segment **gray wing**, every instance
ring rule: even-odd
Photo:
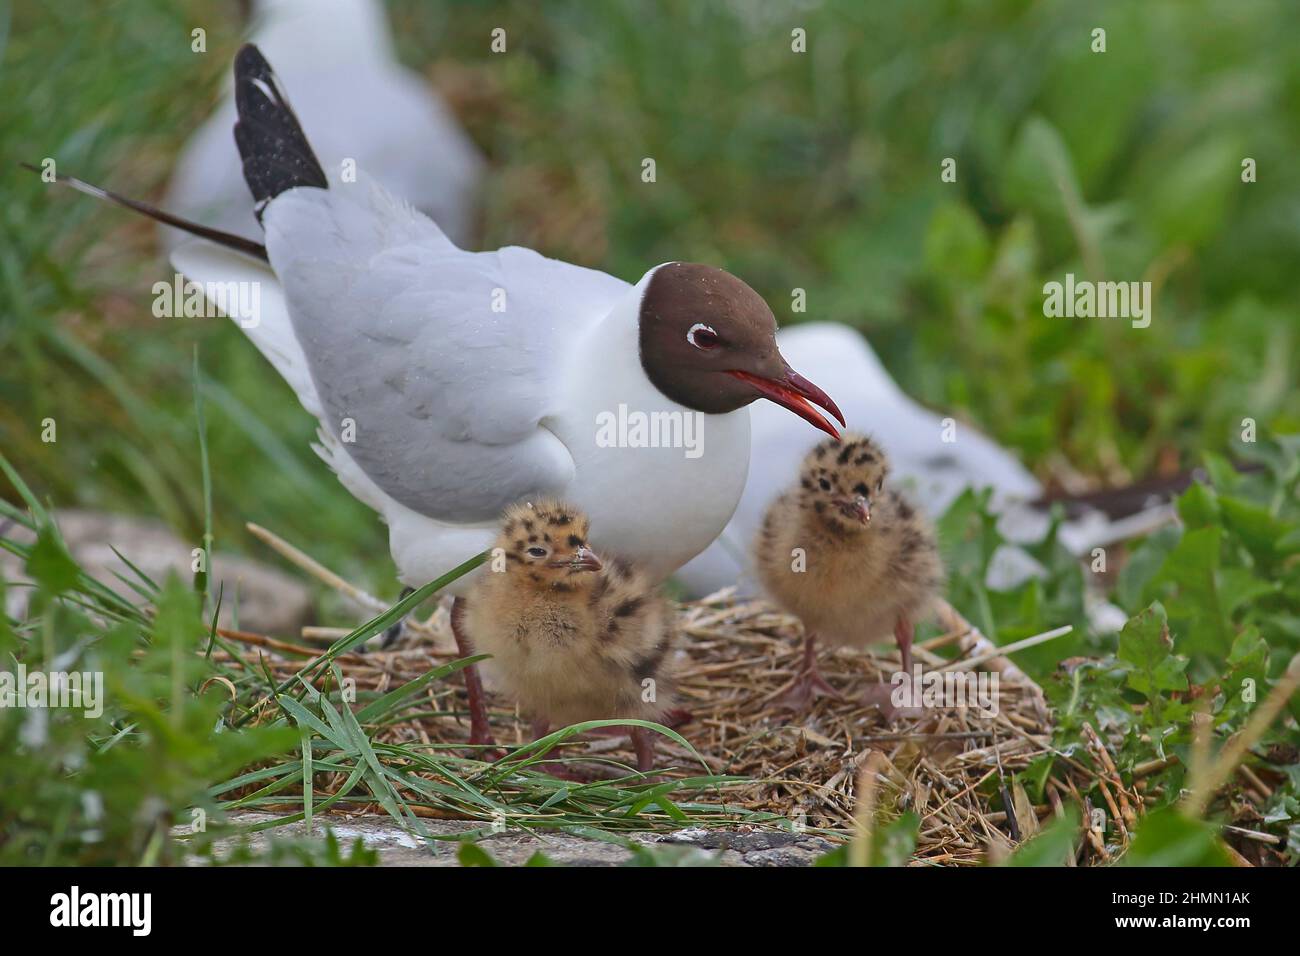
[[[609,310],[630,286],[605,274],[546,258],[517,246],[479,254],[459,250],[424,216],[392,200],[382,189],[364,180],[320,189],[293,189],[269,203],[263,218],[270,261],[284,289],[295,335],[301,345],[322,404],[322,419],[361,469],[388,495],[417,512],[451,523],[493,520],[507,504],[531,495],[561,494],[573,476],[573,457],[541,421],[555,412],[561,353],[566,341]]]

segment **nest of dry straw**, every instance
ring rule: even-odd
[[[745,778],[746,783],[720,791],[701,790],[695,798],[776,816],[811,828],[848,833],[854,828],[860,788],[869,787],[878,820],[912,810],[922,819],[914,860],[934,864],[977,864],[1005,854],[1032,835],[1068,802],[1090,810],[1089,794],[1099,794],[1108,820],[1114,821],[1122,848],[1142,806],[1141,794],[1123,784],[1103,741],[1094,734],[1087,765],[1053,749],[1050,716],[1040,688],[1009,661],[1007,648],[996,648],[948,605],[941,608],[942,635],[917,645],[916,657],[925,669],[981,669],[999,672],[998,703],[994,717],[970,707],[930,707],[920,715],[888,718],[862,701],[864,690],[897,670],[897,656],[842,649],[821,653],[821,672],[842,694],[842,699],[819,698],[806,714],[792,714],[780,704],[780,693],[799,665],[803,632],[799,621],[761,601],[741,600],[727,591],[679,607],[680,651],[675,665],[682,705],[691,718],[678,728],[697,753],[658,737],[659,766],[682,768],[665,773],[698,774],[701,757],[713,773]],[[445,606],[424,621],[409,620],[403,639],[390,650],[345,654],[338,661],[360,690],[385,693],[456,657]],[[427,686],[427,704],[409,719],[377,729],[375,739],[382,742],[460,743],[468,737],[463,682],[455,676]],[[228,632],[255,656],[260,653],[278,680],[291,676],[314,650],[264,636]],[[510,701],[495,695],[490,701],[495,737],[503,745],[528,742],[529,725]],[[570,760],[584,753],[634,763],[628,740],[621,736],[595,736],[566,744],[563,753]],[[372,611],[385,605],[347,584],[263,531],[262,535],[277,548]],[[1057,758],[1037,806],[1013,776],[1049,752]],[[1105,862],[1113,854],[1097,832],[1085,831],[1075,862]],[[345,632],[308,628],[306,638],[333,638]]]

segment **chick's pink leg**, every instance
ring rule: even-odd
[[[643,727],[632,727],[630,736],[637,758],[637,768],[639,772],[646,773],[650,772],[654,766],[654,742],[650,731]]]
[[[896,642],[900,651],[900,657],[903,671],[908,675],[909,679],[912,675],[912,655],[911,651],[914,637],[914,626],[910,620],[901,616],[896,620],[895,631]]]
[[[816,634],[806,633],[804,639],[803,654],[799,672],[781,696],[780,701],[786,706],[797,711],[805,711],[816,698],[825,696],[840,700],[840,695],[825,679],[820,673],[816,660]]]
[[[492,745],[496,742],[491,733],[484,697],[483,687],[476,665],[471,665],[463,669],[470,716],[470,734],[469,743]],[[455,598],[451,610],[451,624],[458,654],[462,657],[473,656],[473,651],[463,630],[463,617],[466,609],[463,598]]]
[[[867,705],[878,707],[888,720],[898,716],[918,716],[922,711],[917,707],[899,707],[893,701],[894,684],[890,680],[869,688],[865,696]],[[901,671],[905,676],[905,685],[910,686],[913,680],[913,666],[912,647],[914,635],[914,627],[910,620],[900,616],[896,622],[894,631],[896,640],[900,653]]]

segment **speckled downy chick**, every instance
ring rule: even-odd
[[[944,580],[943,567],[932,529],[924,517],[901,494],[887,486],[889,463],[884,450],[869,438],[847,433],[841,443],[823,441],[808,454],[801,466],[798,485],[779,496],[768,509],[756,545],[756,563],[763,585],[778,604],[802,620],[805,631],[804,662],[785,699],[799,709],[820,693],[838,696],[817,670],[815,651],[817,637],[835,645],[860,646],[896,637],[904,674],[912,675],[911,648],[915,623],[925,615]],[[867,699],[880,704],[889,697],[887,685],[870,691]]]
[[[585,514],[563,503],[543,501],[513,506],[505,512],[489,565],[468,597],[464,625],[475,652],[494,656],[487,664],[502,691],[513,696],[532,719],[535,736],[547,734],[551,725],[618,717],[659,720],[670,706],[672,684],[669,672],[676,624],[669,604],[639,571],[618,559],[601,560],[588,545],[589,523]],[[654,765],[651,732],[633,727],[632,737],[639,769],[646,772]]]

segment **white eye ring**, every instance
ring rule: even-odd
[[[713,348],[717,343],[718,337],[716,331],[711,327],[702,323],[696,323],[688,330],[687,337],[688,342],[693,346],[702,350]],[[702,345],[697,339],[697,333],[704,332],[711,336],[713,340],[709,345]]]

